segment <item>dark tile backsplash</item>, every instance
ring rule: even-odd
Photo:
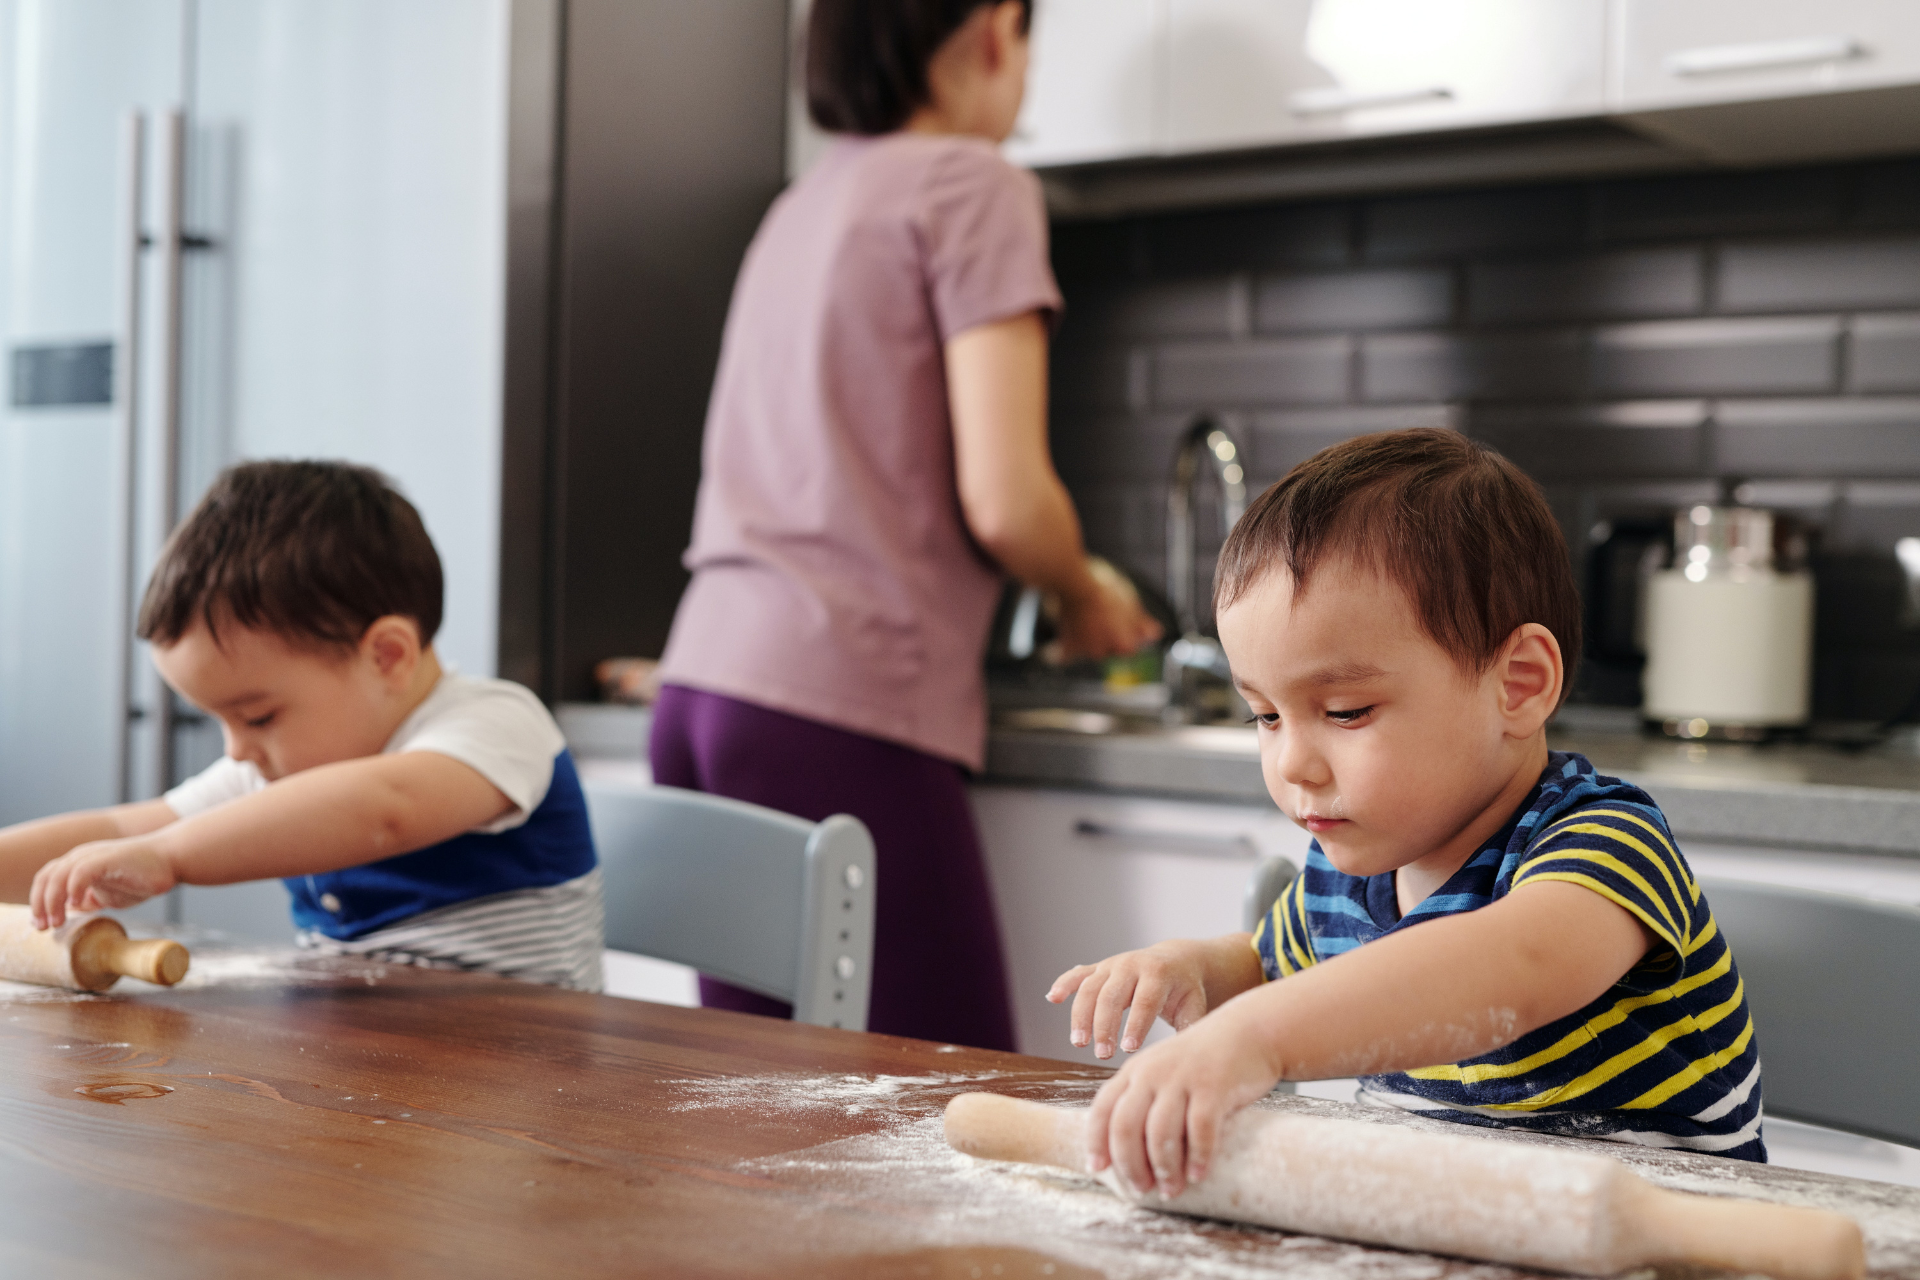
[[[1567,535],[1582,582],[1592,535],[1612,522],[1666,519],[1676,507],[1728,497],[1789,512],[1814,528],[1818,590],[1816,715],[1861,720],[1897,711],[1920,686],[1920,627],[1892,546],[1920,532],[1920,156],[1853,165],[1689,175],[1149,216],[1055,227],[1055,262],[1069,306],[1054,355],[1054,448],[1095,548],[1154,584],[1164,580],[1165,482],[1177,435],[1196,410],[1215,410],[1242,442],[1253,493],[1320,448],[1359,433],[1413,426],[1450,426],[1498,447],[1540,481]],[[1632,674],[1588,665],[1576,693],[1591,700],[1634,701]]]

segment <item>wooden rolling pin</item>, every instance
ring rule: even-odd
[[[1608,1275],[1657,1263],[1690,1263],[1792,1280],[1860,1280],[1865,1268],[1863,1236],[1854,1221],[1835,1213],[1667,1191],[1646,1183],[1614,1159],[1467,1135],[1438,1135],[1396,1126],[1245,1109],[1228,1120],[1207,1178],[1170,1201],[1130,1192],[1110,1168],[1100,1180],[1127,1200],[1157,1209],[1400,1248],[1579,1274]],[[945,1134],[954,1149],[982,1158],[1044,1164],[1085,1172],[1084,1108],[1068,1109],[974,1092],[951,1100],[945,1114]]]
[[[179,943],[164,939],[132,940],[115,919],[98,915],[78,917],[53,930],[34,929],[29,906],[0,904],[0,979],[90,991],[105,991],[123,975],[166,986],[179,982],[189,969],[190,955]]]

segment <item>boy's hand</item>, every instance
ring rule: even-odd
[[[29,900],[34,926],[45,929],[62,925],[68,914],[131,906],[174,888],[179,880],[171,864],[144,836],[84,843],[43,866],[34,877]]]
[[[1267,1038],[1261,1035],[1256,998],[1236,1000],[1173,1039],[1159,1043],[1122,1067],[1098,1092],[1087,1121],[1088,1169],[1097,1174],[1112,1164],[1122,1180],[1141,1194],[1156,1188],[1168,1200],[1204,1177],[1217,1146],[1222,1122],[1235,1111],[1269,1092],[1280,1076]]]
[[[1188,1028],[1208,1011],[1206,983],[1210,948],[1217,948],[1220,942],[1180,941],[1164,942],[1142,950],[1123,953],[1093,965],[1079,965],[1057,978],[1046,998],[1057,1005],[1073,995],[1069,1036],[1074,1047],[1085,1047],[1091,1039],[1097,1058],[1111,1058],[1123,1014],[1127,1020],[1119,1045],[1129,1053],[1138,1049],[1157,1017],[1163,1017],[1178,1031]]]

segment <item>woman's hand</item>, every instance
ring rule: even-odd
[[[1141,1194],[1156,1188],[1168,1200],[1204,1178],[1218,1145],[1222,1123],[1234,1112],[1267,1093],[1281,1076],[1253,998],[1234,1001],[1174,1038],[1156,1045],[1131,1061],[1105,1083],[1095,1098],[1086,1126],[1088,1169],[1097,1174],[1111,1165],[1125,1183]]]
[[[129,907],[173,889],[179,880],[173,867],[146,835],[84,843],[41,867],[34,878],[29,898],[33,922],[37,928],[59,927],[70,913]]]
[[[1090,586],[1074,596],[1061,596],[1057,621],[1059,637],[1055,643],[1062,662],[1082,658],[1097,659],[1134,653],[1143,645],[1159,638],[1163,629],[1144,609],[1131,582],[1103,559],[1090,557],[1087,563]]]

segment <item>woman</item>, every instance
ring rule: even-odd
[[[1158,632],[1125,586],[1092,570],[1072,505],[1051,464],[1046,441],[1046,340],[1061,301],[1048,264],[1045,217],[1036,180],[999,157],[1024,95],[1030,0],[814,0],[808,32],[807,91],[812,118],[839,137],[817,165],[774,203],[745,258],[733,299],[705,435],[703,476],[687,563],[693,574],[664,655],[650,751],[656,779],[815,818],[846,811],[869,826],[878,850],[878,910],[869,1029],[1011,1050],[1013,1037],[999,938],[964,778],[983,763],[985,728],[983,650],[1003,571],[1058,597],[1066,648],[1092,658],[1131,651]],[[702,1004],[787,1016],[788,1006],[703,977]]]

